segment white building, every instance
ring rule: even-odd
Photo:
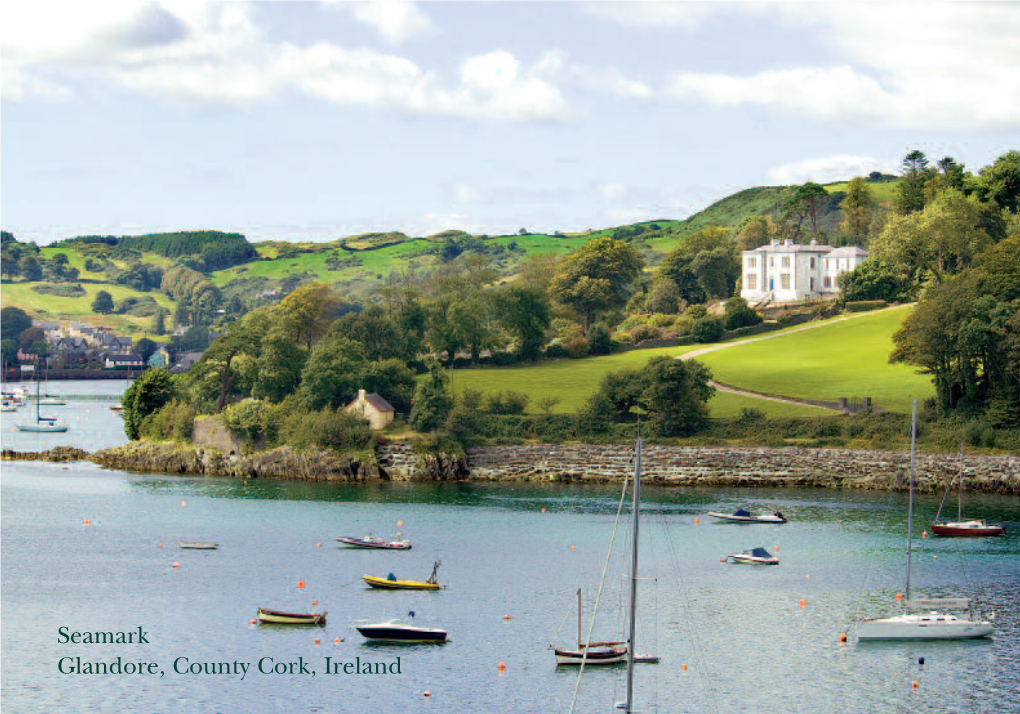
[[[751,305],[794,302],[835,297],[839,293],[838,276],[842,273],[852,270],[863,262],[869,255],[867,251],[856,247],[832,248],[813,241],[808,245],[795,244],[790,238],[781,243],[774,239],[771,244],[742,252],[742,287],[740,295]]]

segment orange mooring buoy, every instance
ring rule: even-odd
[[[912,682],[912,689],[918,689],[919,687],[919,682],[915,680],[913,681]]]
[[[320,638],[315,638],[314,640],[314,644],[316,645],[320,645]]]
[[[296,585],[298,589],[304,589],[305,587],[305,582],[303,579],[299,579],[301,580],[298,580]]]
[[[179,563],[175,561],[172,565],[173,569],[174,567],[175,569],[180,567]]]
[[[897,601],[902,600],[903,596],[903,594],[901,593],[896,593],[895,598]]]
[[[806,606],[806,601],[805,599],[801,599],[798,601],[800,607],[803,608]]]
[[[681,667],[682,672],[686,672],[687,670],[687,665],[685,662]]]
[[[500,662],[498,665],[498,671],[500,672],[504,672],[506,668],[506,666],[504,662]]]
[[[426,697],[430,697],[431,695],[430,691],[429,690],[425,690],[423,694]]]
[[[695,516],[694,523],[696,524],[700,524],[700,518],[696,517]]]

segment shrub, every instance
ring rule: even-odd
[[[566,346],[559,342],[555,342],[545,347],[545,356],[550,359],[565,358],[570,356],[569,352]]]
[[[706,316],[695,320],[692,328],[691,335],[698,343],[709,343],[718,341],[723,335],[724,328],[721,319],[710,316]]]
[[[228,430],[248,447],[254,445],[260,438],[264,437],[266,420],[266,409],[267,403],[256,399],[246,399],[238,403],[227,406],[221,413],[221,417]]]
[[[491,414],[514,415],[524,414],[530,398],[528,395],[508,390],[504,392],[488,395],[486,410]]]
[[[341,409],[335,411],[325,406],[321,411],[315,412],[295,411],[285,417],[280,434],[283,441],[299,449],[315,446],[325,449],[331,449],[343,452],[365,450],[372,442],[372,436],[366,421]]]
[[[589,353],[593,355],[602,355],[609,354],[613,351],[613,347],[610,329],[603,323],[597,323],[589,329],[587,337],[589,346]]]
[[[586,357],[589,353],[589,342],[584,338],[579,336],[569,342],[566,346],[566,350],[570,358],[575,359]]]
[[[152,440],[170,440],[187,442],[192,438],[194,422],[197,412],[191,404],[178,399],[174,399],[156,411],[149,414],[143,419],[138,431],[142,438]]]
[[[649,319],[649,324],[659,328],[671,327],[676,317],[675,315],[658,313],[660,314],[652,314]]]
[[[870,311],[886,307],[889,304],[883,300],[874,300],[870,301],[846,302],[845,309],[849,312],[861,312]]]
[[[83,296],[87,293],[80,284],[68,283],[43,283],[38,285],[33,286],[32,290],[40,294],[74,298]]]
[[[635,342],[639,342],[651,339],[661,339],[662,331],[657,327],[646,324],[636,325],[630,332],[631,336]]]

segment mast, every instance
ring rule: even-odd
[[[913,402],[912,413],[911,432],[910,471],[908,519],[907,560],[906,583],[906,588],[905,597],[908,603],[910,599],[910,582],[911,562],[912,540],[912,520],[913,514],[914,492],[915,458],[916,436],[916,414],[917,402],[915,398]]]
[[[962,506],[963,484],[963,452],[964,444],[961,440],[959,474],[960,485],[959,486],[958,509],[958,522],[962,522]]]
[[[631,587],[629,613],[629,625],[630,631],[628,643],[627,662],[627,692],[625,713],[630,714],[633,710],[633,680],[635,659],[636,635],[636,619],[637,579],[639,544],[640,479],[641,475],[641,454],[642,440],[638,436],[636,445],[633,509],[632,544]]]
[[[578,635],[577,633],[578,651],[582,650],[582,599],[581,588],[578,588],[577,592],[578,604]],[[586,653],[582,653],[582,658],[586,658]]]

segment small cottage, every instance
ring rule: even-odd
[[[356,413],[363,418],[369,421],[371,430],[384,429],[394,419],[395,409],[385,399],[376,393],[366,394],[366,390],[362,389],[358,392],[358,397],[345,408],[348,412]]]

